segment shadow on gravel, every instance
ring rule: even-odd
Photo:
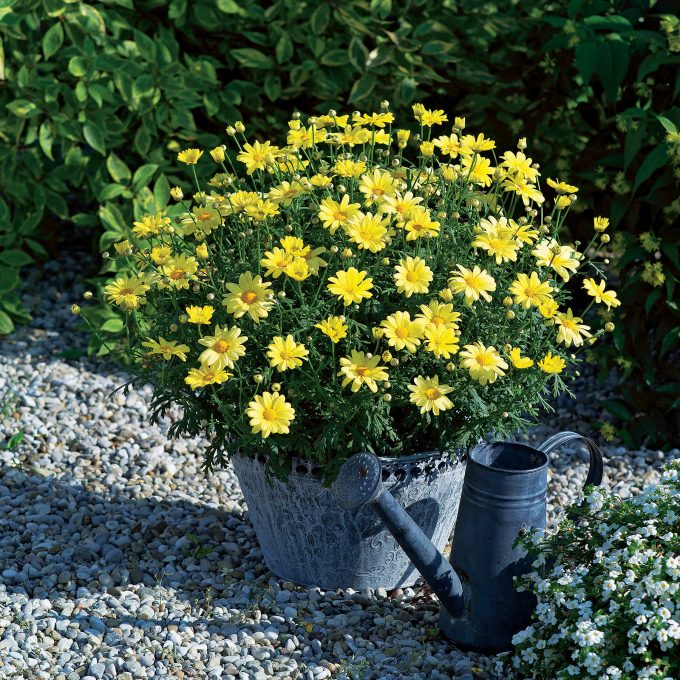
[[[30,597],[55,599],[55,591],[67,599],[87,595],[77,590],[84,587],[91,593],[108,593],[116,598],[131,585],[145,587],[154,593],[142,591],[140,597],[151,595],[158,601],[169,588],[173,590],[172,597],[199,602],[219,598],[224,591],[242,588],[265,574],[269,575],[247,516],[239,505],[224,509],[179,495],[161,498],[130,498],[130,487],[113,488],[103,492],[92,491],[79,484],[71,484],[66,477],[49,478],[12,468],[0,467],[0,581],[10,588],[22,588]]]

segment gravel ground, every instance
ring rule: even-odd
[[[126,395],[112,391],[126,380],[124,374],[100,360],[65,361],[60,353],[86,342],[68,308],[71,302],[80,300],[83,289],[75,277],[78,261],[65,259],[32,271],[23,297],[35,315],[33,323],[0,342],[0,446],[19,430],[26,434],[16,451],[0,451],[0,678],[43,678],[47,680],[162,678],[300,678],[314,680],[333,677],[426,679],[449,678],[493,678],[491,659],[461,653],[436,633],[437,603],[425,587],[390,592],[319,591],[280,582],[265,568],[236,479],[230,467],[207,478],[200,470],[202,439],[167,440],[168,421],[153,427],[147,421],[148,388]],[[657,477],[659,466],[680,452],[626,451],[615,446],[606,448],[607,484],[626,496]],[[576,405],[564,401],[530,437],[534,442],[561,428],[587,432],[596,402],[607,394],[586,376],[577,387],[582,397]],[[565,449],[554,459],[551,515],[576,495],[587,465],[584,449]]]

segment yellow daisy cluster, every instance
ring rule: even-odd
[[[599,337],[569,305],[565,284],[578,275],[592,303],[611,309],[621,304],[599,271],[587,277],[588,255],[608,240],[606,217],[594,217],[592,242],[581,251],[557,237],[579,190],[561,179],[548,178],[543,188],[537,163],[526,153],[526,139],[502,154],[485,134],[467,131],[465,118],[416,104],[411,121],[399,128],[387,104],[379,111],[291,118],[283,143],[249,138],[241,121],[227,127],[228,143],[208,150],[187,148],[176,159],[190,168],[194,194],[177,186],[170,191],[174,204],[134,220],[127,238],[114,245],[117,277],[105,287],[105,298],[135,321],[138,362],[160,382],[182,392],[234,432],[264,441],[275,435],[315,436],[333,421],[343,422],[343,408],[361,418],[376,408],[398,427],[405,412],[431,423],[475,420],[492,430],[510,409],[526,408],[539,399],[550,378],[565,371],[575,351]],[[486,399],[485,418],[467,412]],[[204,169],[210,164],[219,171],[207,177]]]

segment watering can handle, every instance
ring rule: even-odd
[[[598,486],[602,483],[603,475],[603,459],[601,451],[595,442],[588,438],[574,432],[566,431],[551,436],[538,447],[539,450],[547,454],[558,448],[565,443],[578,439],[582,440],[586,443],[590,456],[590,465],[587,477],[584,486],[593,485]]]

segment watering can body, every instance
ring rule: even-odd
[[[500,442],[478,445],[469,450],[464,484],[449,562],[438,552],[407,513],[382,486],[379,460],[371,454],[363,453],[352,457],[342,468],[334,485],[334,491],[339,503],[345,507],[367,504],[372,507],[409,556],[442,603],[439,625],[444,634],[462,648],[490,654],[511,649],[513,635],[529,625],[536,602],[530,593],[515,591],[512,579],[529,571],[532,559],[525,550],[515,545],[519,533],[527,527],[545,527],[546,519],[548,452],[573,439],[583,439],[589,448],[591,465],[586,484],[599,484],[602,479],[602,457],[599,449],[592,441],[568,431],[550,438],[537,449],[526,445]]]

